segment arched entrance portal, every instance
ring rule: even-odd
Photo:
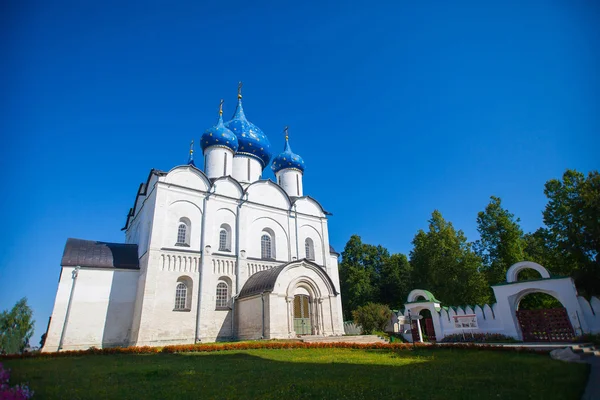
[[[297,335],[308,335],[312,334],[311,315],[311,303],[309,295],[305,294],[296,294],[294,297],[294,330]]]
[[[523,341],[570,341],[575,335],[567,311],[560,301],[549,294],[537,291],[525,293],[520,299],[517,307],[516,314],[522,333]]]

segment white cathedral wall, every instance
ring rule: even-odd
[[[139,271],[132,270],[100,269],[80,268],[77,277],[67,325],[64,333],[62,350],[71,350],[86,349],[90,347],[105,347],[122,346],[128,344],[134,306]],[[70,294],[73,283],[72,273],[75,267],[63,267],[48,336],[43,351],[57,351],[65,319]]]
[[[179,184],[194,182],[202,184],[191,168],[178,168],[162,178],[154,190],[149,189],[147,212],[139,217],[139,224],[152,221],[149,247],[148,266],[142,265],[133,328],[132,343],[139,345],[156,345],[172,343],[189,343],[195,341],[198,293],[202,293],[200,302],[199,337],[200,341],[214,341],[231,337],[231,311],[216,309],[216,286],[220,280],[227,280],[231,296],[241,289],[248,277],[248,263],[273,264],[260,259],[260,235],[265,228],[275,232],[276,259],[283,262],[305,257],[304,238],[311,237],[315,248],[315,262],[325,266],[339,292],[339,278],[337,274],[337,259],[332,261],[329,251],[327,223],[320,209],[314,201],[302,199],[297,201],[297,209],[314,215],[297,214],[289,211],[289,201],[282,191],[272,183],[258,182],[250,187],[247,201],[240,208],[235,197],[241,197],[242,193],[238,185],[225,179],[216,181],[214,190],[208,196],[204,226],[204,269],[200,278],[202,231],[202,211],[206,194],[196,187],[186,188]],[[193,283],[190,312],[173,311],[176,282],[180,276],[188,276]],[[190,248],[175,246],[178,222],[183,217],[191,221]],[[224,222],[231,227],[231,252],[219,252],[219,230]],[[335,320],[341,320],[341,301],[330,308]],[[239,248],[244,254],[237,260],[236,238],[239,234]],[[239,260],[239,285],[236,285],[236,265]],[[239,232],[235,232],[238,211],[240,215]],[[296,222],[298,226],[298,252],[296,248]],[[236,319],[242,311],[235,304]],[[335,332],[344,332],[341,322]],[[175,177],[170,176],[173,172],[177,173]]]
[[[133,323],[139,326],[135,340],[135,345],[158,345],[178,343],[193,343],[195,339],[195,328],[200,264],[201,260],[199,252],[201,239],[202,199],[198,191],[159,182],[156,188],[154,214],[148,217],[153,219],[151,240],[150,238],[148,263],[143,272],[145,278],[143,291],[139,291],[137,298],[139,313],[136,317],[139,321]],[[175,289],[180,278],[190,280],[192,288],[188,292],[190,311],[174,311]],[[188,247],[175,246],[177,239],[177,228],[181,218],[186,218],[189,226]],[[185,170],[176,177],[182,181],[192,181],[195,174],[192,170]],[[164,181],[171,181],[168,175]],[[192,174],[192,178],[184,176]]]
[[[268,319],[267,315],[263,313],[263,301],[265,302],[264,307],[265,312],[268,306],[269,296],[264,296],[260,295],[245,298],[236,302],[235,309],[236,335],[239,340],[246,340],[261,339],[263,334],[263,317],[266,325]],[[267,332],[267,326],[265,326],[265,336]]]

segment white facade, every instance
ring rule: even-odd
[[[213,146],[205,151],[210,178],[192,165],[179,166],[167,173],[153,170],[139,191],[125,229],[126,243],[137,245],[139,268],[127,269],[107,268],[81,265],[75,275],[73,266],[63,266],[44,351],[84,349],[94,346],[159,345],[245,339],[296,337],[294,306],[295,291],[308,297],[309,313],[304,320],[310,328],[309,334],[342,335],[343,329],[337,255],[330,251],[327,214],[318,202],[309,197],[290,197],[282,187],[269,180],[259,180],[262,169],[256,159],[242,156],[224,160],[232,151]],[[284,265],[269,290],[257,295],[237,298],[250,276]],[[241,183],[227,174],[239,175]],[[251,167],[250,181],[248,177],[248,159]]]

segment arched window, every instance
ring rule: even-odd
[[[176,246],[184,246],[189,247],[190,237],[190,223],[189,219],[185,218],[181,218],[178,223],[177,236]]]
[[[226,224],[222,224],[220,228],[219,235],[219,251],[225,251],[230,252],[231,250],[231,228]]]
[[[182,310],[186,309],[187,301],[187,293],[188,289],[186,284],[183,282],[179,282],[176,287],[175,304],[175,310]]]
[[[306,238],[305,243],[305,257],[310,260],[315,260],[314,245],[314,244],[311,238]]]
[[[184,223],[180,223],[178,229],[177,240],[177,244],[185,244],[186,242],[187,231],[187,227]]]
[[[228,296],[228,287],[227,283],[220,281],[222,282],[219,282],[216,288],[216,308],[227,308]]]
[[[271,259],[273,258],[272,251],[272,244],[271,237],[267,234],[263,234],[261,238],[261,258],[264,259]]]

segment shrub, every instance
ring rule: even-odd
[[[363,332],[364,334],[371,334],[374,330],[383,331],[390,320],[392,312],[388,306],[383,304],[369,302],[365,305],[358,308],[352,312],[353,318],[355,323],[362,326]]]
[[[512,337],[500,334],[494,333],[474,333],[472,334],[467,332],[463,334],[461,333],[456,334],[448,335],[443,338],[441,342],[444,343],[513,343],[520,342]]]

